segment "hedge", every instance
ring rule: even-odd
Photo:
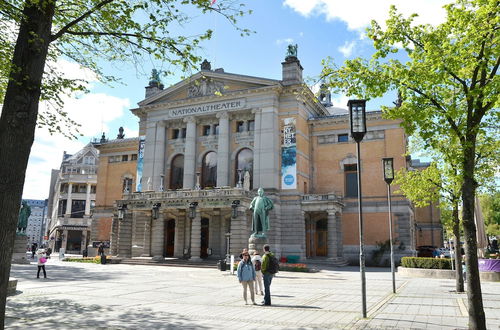
[[[439,258],[435,258],[413,257],[401,257],[401,264],[403,267],[410,268],[436,269],[451,269],[451,263],[455,259]]]

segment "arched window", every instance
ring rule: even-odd
[[[250,189],[253,189],[253,151],[247,148],[244,148],[239,151],[236,157],[235,178],[235,186],[239,182],[240,178],[238,177],[239,175],[238,170],[241,170],[241,183],[244,184],[244,176],[246,171],[248,171],[250,176]]]
[[[184,159],[184,155],[178,155],[173,158],[171,165],[171,172],[169,188],[172,189],[179,189],[183,188],[183,177]]]
[[[217,153],[212,151],[213,152],[209,152],[204,156],[202,164],[202,188],[209,187],[215,187],[217,182]]]

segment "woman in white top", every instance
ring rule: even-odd
[[[262,257],[260,256],[258,251],[254,251],[253,256],[251,260],[254,266],[256,273],[256,277],[255,281],[256,283],[254,287],[255,287],[255,293],[258,294],[260,289],[260,295],[263,295],[263,280],[261,268],[262,262]]]
[[[45,264],[47,260],[45,249],[39,249],[36,251],[37,259],[37,263],[38,267],[37,278],[39,278],[40,272],[40,270],[43,270],[44,278],[47,278],[45,267]]]

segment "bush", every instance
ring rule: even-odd
[[[309,270],[307,267],[307,265],[300,263],[294,263],[296,264],[290,263],[280,263],[279,267],[281,272],[282,271],[299,272],[309,272]]]
[[[410,268],[436,269],[451,269],[451,264],[455,259],[437,258],[411,257],[401,257],[401,264],[403,267]]]
[[[100,264],[101,262],[101,257],[99,256],[95,256],[97,257],[92,257],[74,258],[65,258],[61,261],[70,262],[91,263]],[[111,256],[107,256],[106,258],[108,262],[111,260]]]

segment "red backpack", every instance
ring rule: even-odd
[[[260,260],[256,260],[255,263],[255,269],[256,271],[260,271],[261,269],[261,262]]]

